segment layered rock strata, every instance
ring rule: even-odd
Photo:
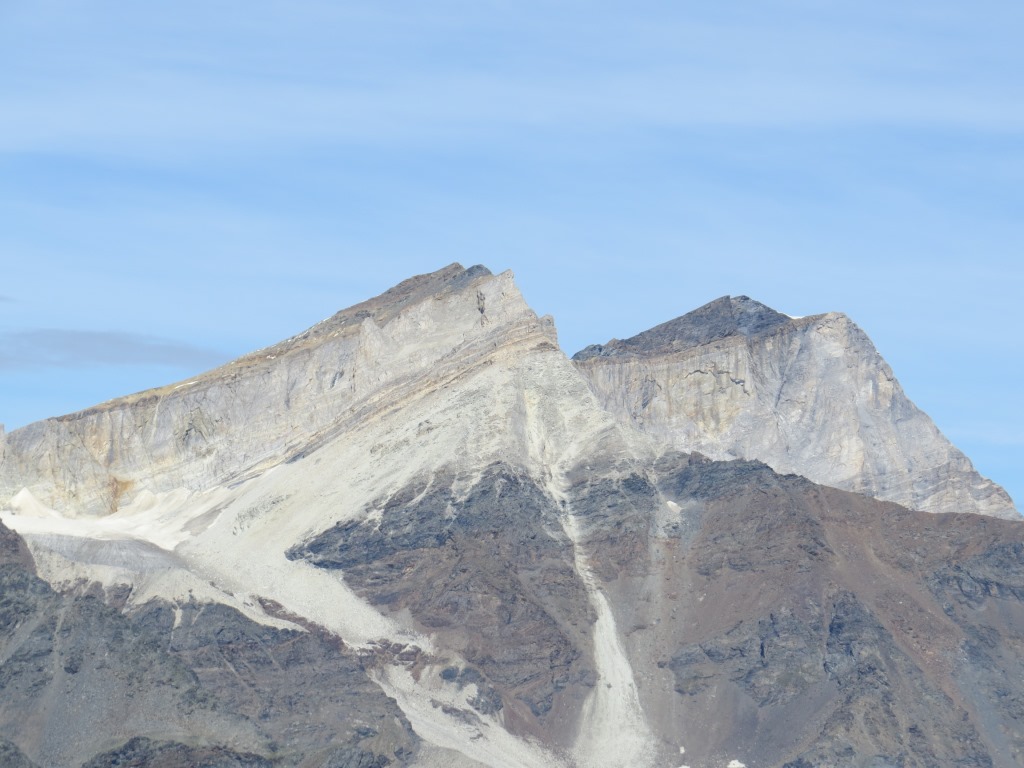
[[[464,268],[456,264],[435,273],[412,278],[376,298],[343,311],[291,339],[246,356],[192,380],[106,402],[88,410],[31,424],[8,434],[0,466],[0,495],[10,497],[25,485],[40,502],[70,516],[111,514],[144,492],[159,493],[181,488],[194,492],[236,482],[285,461],[339,433],[377,408],[395,408],[406,394],[482,361],[495,346],[515,343],[543,325],[521,299],[509,273],[494,278],[484,267]]]
[[[696,451],[716,459],[757,459],[784,473],[797,473],[817,482],[931,512],[971,512],[1009,518],[1019,517],[1009,496],[998,485],[980,476],[969,461],[905,395],[892,371],[860,328],[842,314],[833,313],[793,319],[746,297],[723,297],[697,310],[626,340],[588,347],[573,358],[606,409],[628,423],[685,451]]]

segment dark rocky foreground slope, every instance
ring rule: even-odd
[[[108,768],[132,766],[250,768],[277,766],[323,766],[359,768],[409,764],[419,743],[397,706],[368,679],[363,661],[336,638],[314,628],[306,632],[282,630],[255,624],[227,606],[192,604],[177,610],[158,600],[127,616],[119,610],[119,596],[86,586],[74,593],[58,594],[34,574],[21,538],[0,524],[0,735],[0,765],[81,766]]]
[[[762,465],[738,462],[672,468],[658,486],[691,514],[677,535],[669,536],[648,574],[622,579],[611,591],[639,599],[616,601],[637,611],[622,624],[637,627],[629,642],[634,656],[670,673],[671,693],[665,693],[665,678],[649,709],[663,713],[689,738],[688,753],[711,755],[739,749],[739,759],[751,766],[858,766],[1017,765],[1024,754],[1024,727],[1013,691],[1024,672],[1021,525],[969,515],[930,516],[812,484],[800,477],[776,475]]]
[[[931,515],[776,474],[759,462],[718,462],[676,454],[634,471],[579,472],[566,498],[586,526],[582,546],[612,604],[663,761],[683,746],[686,764],[712,767],[736,758],[748,766],[902,766],[1015,766],[1024,758],[1024,603],[1024,546],[1020,524],[972,515]],[[558,736],[548,713],[574,709],[595,681],[585,627],[589,617],[570,549],[554,521],[559,504],[504,468],[491,468],[461,501],[453,503],[450,484],[408,489],[384,501],[384,517],[376,523],[340,524],[292,553],[325,568],[339,568],[360,593],[385,610],[406,610],[454,647],[467,648],[489,692],[485,706],[507,705],[522,719],[537,718],[526,731]],[[680,511],[669,516],[658,512],[668,501]]]
[[[661,761],[686,748],[680,764],[719,767],[736,758],[749,767],[1019,766],[1024,747],[1024,548],[1020,525],[988,517],[914,512],[770,471],[765,465],[669,454],[651,466],[578,473],[564,500],[585,523],[579,545],[611,601]],[[1,527],[0,724],[6,766],[379,766],[415,764],[418,742],[396,705],[368,680],[366,670],[380,663],[420,664],[417,649],[385,648],[376,657],[358,656],[321,630],[289,631],[260,626],[222,605],[172,607],[158,601],[126,616],[118,610],[118,596],[95,588],[61,596],[32,574],[30,557],[17,535]],[[444,480],[385,498],[380,524],[338,524],[291,554],[337,570],[362,594],[385,611],[409,611],[417,623],[470,663],[431,667],[451,687],[476,686],[467,718],[503,711],[512,730],[539,737],[557,749],[572,741],[564,727],[596,684],[589,630],[595,620],[574,562],[573,546],[556,523],[561,504],[508,467],[491,467],[470,491],[456,495]]]

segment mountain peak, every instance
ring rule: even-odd
[[[1015,519],[1020,518],[1005,490],[979,475],[969,461],[906,396],[891,370],[864,332],[841,312],[791,318],[745,296],[724,296],[689,313],[626,340],[587,347],[572,358],[604,406],[625,421],[685,452],[698,452],[715,460],[746,459],[763,461],[777,471],[802,475],[813,481],[931,512],[973,512]]]
[[[591,345],[574,355],[573,359],[579,361],[598,356],[613,356],[657,352],[669,352],[700,346],[724,338],[737,335],[752,337],[775,329],[792,321],[792,318],[746,296],[731,297],[727,295],[710,302],[680,317],[657,326],[625,340],[614,339],[604,345]]]
[[[185,381],[112,400],[76,413],[30,424],[0,439],[0,496],[27,486],[44,505],[88,515],[108,514],[129,503],[144,489],[156,494],[185,486],[190,491],[205,491],[239,477],[248,477],[309,451],[384,402],[437,383],[435,379],[481,349],[494,349],[504,340],[551,345],[551,330],[529,309],[515,285],[511,271],[495,276],[486,267],[452,264],[440,270],[410,278],[378,296],[337,313],[293,337]],[[42,456],[48,457],[41,472],[36,469]]]
[[[407,308],[430,297],[445,295],[459,292],[476,279],[493,276],[491,271],[483,265],[474,265],[467,269],[455,261],[442,269],[408,278],[377,296],[342,310],[293,337],[245,356],[229,365],[235,365],[251,359],[264,360],[270,355],[275,357],[309,345],[329,336],[335,336],[341,331],[357,329],[368,317],[379,326],[383,326]]]

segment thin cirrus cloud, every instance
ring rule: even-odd
[[[114,331],[83,331],[59,329],[31,329],[0,334],[0,369],[9,371],[48,368],[83,368],[97,366],[142,365],[159,365],[173,367],[199,367],[215,365],[223,361],[223,356],[209,349],[157,337]]]
[[[6,151],[77,150],[104,148],[120,153],[170,151],[181,141],[190,153],[204,147],[277,145],[282,142],[425,143],[521,130],[524,126],[573,133],[593,124],[616,130],[651,127],[751,126],[930,125],[953,129],[1016,130],[1024,125],[1024,109],[1003,94],[922,84],[869,83],[845,77],[791,79],[785,71],[753,79],[738,73],[723,73],[712,80],[669,70],[603,78],[598,83],[574,77],[537,81],[491,75],[425,76],[407,84],[386,83],[377,88],[355,88],[322,84],[254,84],[158,76],[119,88],[110,85],[79,94],[67,93],[55,103],[23,94],[0,130],[0,147]]]
[[[518,136],[524,126],[576,136],[597,126],[613,130],[733,125],[754,127],[931,126],[949,130],[1015,131],[1024,126],[1014,44],[1006,34],[1017,14],[954,16],[945,22],[881,8],[831,17],[796,12],[785,2],[772,12],[733,14],[689,9],[643,22],[644,14],[544,14],[541,26],[535,13],[491,10],[469,14],[462,3],[446,4],[452,12],[406,18],[368,7],[352,19],[320,3],[294,15],[257,2],[257,11],[239,31],[236,16],[197,6],[205,33],[168,37],[163,27],[176,21],[129,14],[125,20],[82,14],[55,26],[54,15],[24,8],[18,22],[26,33],[0,42],[12,51],[13,85],[0,86],[7,109],[0,130],[0,152],[185,153],[311,143],[441,143],[473,137],[490,141]],[[411,32],[421,24],[448,44],[441,53]],[[481,40],[504,52],[504,57],[479,48]],[[284,25],[294,36],[277,32]]]

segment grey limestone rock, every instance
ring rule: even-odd
[[[746,297],[723,297],[697,310],[624,341],[589,347],[573,358],[605,408],[623,420],[685,451],[697,451],[719,461],[740,458],[761,460],[781,473],[797,473],[817,482],[931,512],[971,512],[1016,519],[1018,515],[1009,496],[998,485],[980,476],[967,458],[944,437],[928,416],[914,406],[864,332],[842,314],[833,313],[793,319]]]
[[[282,462],[305,455],[388,399],[397,399],[423,385],[424,376],[440,375],[494,347],[496,330],[499,340],[536,331],[542,325],[511,284],[511,275],[492,277],[487,268],[452,265],[434,273],[413,277],[375,298],[342,311],[302,333],[187,381],[109,401],[81,412],[40,421],[11,432],[0,443],[0,496],[6,501],[26,486],[43,504],[75,516],[111,514],[144,491],[159,493],[182,487],[195,492],[243,479]]]

